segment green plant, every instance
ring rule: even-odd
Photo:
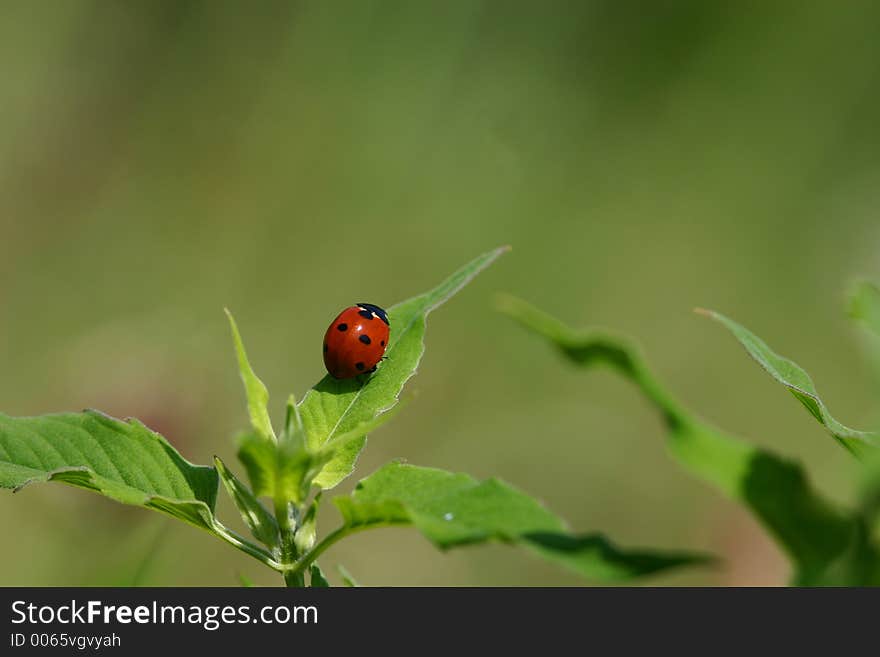
[[[688,564],[707,563],[708,557],[699,554],[620,550],[599,534],[576,535],[569,532],[563,521],[526,494],[497,479],[479,481],[467,475],[392,462],[360,481],[353,493],[333,498],[342,516],[342,524],[319,540],[315,518],[324,494],[351,474],[368,434],[393,416],[401,390],[416,370],[424,350],[426,315],[451,297],[506,249],[497,249],[473,260],[432,290],[389,308],[391,331],[386,359],[375,375],[342,381],[325,375],[298,403],[290,396],[281,429],[276,433],[268,413],[268,391],[250,366],[235,320],[229,316],[251,427],[238,438],[238,454],[251,485],[244,483],[217,457],[213,466],[194,465],[183,458],[168,441],[136,420],[120,421],[96,411],[17,418],[0,415],[0,486],[17,489],[36,481],[58,481],[94,491],[117,501],[159,511],[207,531],[281,574],[288,586],[328,586],[316,559],[336,542],[355,532],[392,525],[413,526],[441,550],[493,540],[519,545],[590,578],[620,580]],[[215,516],[215,503],[220,480],[256,541],[233,532]],[[342,569],[343,582],[352,586],[355,580]]]
[[[577,331],[514,296],[501,296],[497,308],[554,346],[571,362],[581,367],[609,366],[633,382],[663,417],[668,431],[668,450],[685,468],[747,507],[770,533],[792,562],[794,585],[880,585],[880,544],[877,539],[877,511],[880,506],[880,434],[848,428],[831,415],[807,373],[794,362],[776,354],[759,338],[735,322],[715,312],[697,310],[726,327],[757,363],[801,402],[816,420],[847,450],[866,464],[860,501],[854,508],[844,509],[826,500],[811,486],[801,465],[724,433],[706,423],[679,403],[654,376],[634,343],[627,338],[600,331]],[[880,336],[880,290],[869,284],[859,284],[852,294],[849,314]]]

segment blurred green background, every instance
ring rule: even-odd
[[[574,324],[613,327],[637,337],[658,374],[690,407],[720,427],[807,463],[817,486],[838,501],[853,498],[855,472],[849,456],[718,327],[690,313],[699,304],[737,318],[812,373],[835,415],[856,427],[871,422],[874,395],[857,332],[842,314],[845,286],[857,275],[880,277],[880,131],[880,4],[869,2],[346,2],[6,1],[0,10],[0,407],[15,416],[96,407],[118,416],[136,416],[163,433],[189,460],[207,464],[215,453],[234,463],[233,434],[248,422],[222,307],[235,311],[255,367],[272,392],[277,415],[288,392],[302,393],[323,375],[319,341],[327,324],[344,305],[365,300],[386,306],[430,287],[473,256],[503,243],[514,250],[429,320],[426,357],[410,387],[420,394],[395,420],[372,436],[355,475],[363,476],[391,458],[505,479],[545,501],[578,531],[602,530],[623,545],[707,549],[724,555],[724,569],[686,571],[650,580],[654,584],[782,584],[787,563],[750,516],[686,473],[665,455],[663,425],[629,385],[609,372],[579,373],[491,308],[495,291],[510,291]],[[7,585],[234,585],[239,571],[261,584],[280,584],[280,578],[207,534],[145,510],[123,507],[74,488],[47,484],[0,496],[0,583]],[[333,579],[338,561],[368,585],[580,585],[584,581],[515,549],[493,546],[439,554],[412,530],[384,529],[347,539],[321,560]],[[334,527],[337,513],[327,504],[319,530]],[[219,514],[237,527],[234,510],[224,497]]]

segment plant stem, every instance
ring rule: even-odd
[[[285,566],[274,559],[270,553],[231,530],[215,519],[213,523],[213,529],[214,533],[238,549],[275,570],[281,572],[285,570]]]
[[[275,516],[279,526],[281,542],[281,561],[284,566],[295,563],[298,556],[295,540],[296,522],[291,522],[291,511],[293,509],[295,519],[301,515],[295,507],[291,509],[291,504],[281,496],[276,496],[274,503]],[[286,587],[301,587],[305,586],[303,573],[285,569],[283,573]]]
[[[384,527],[404,525],[409,523],[403,522],[389,521],[385,522],[368,524],[351,527],[344,526],[335,530],[322,539],[318,544],[299,559],[290,570],[284,570],[285,581],[287,581],[289,576],[298,574],[301,579],[305,571],[320,555],[341,539],[358,532],[369,529]]]
[[[295,559],[295,549],[293,541],[295,526],[291,523],[290,504],[282,497],[276,497],[274,501],[274,511],[281,535],[282,561],[286,563]]]
[[[304,572],[300,571],[289,570],[283,573],[285,584],[288,587],[300,588],[305,586]]]

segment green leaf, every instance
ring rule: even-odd
[[[280,443],[285,444],[291,449],[298,450],[305,450],[305,430],[296,404],[294,395],[290,394],[288,398],[286,409],[285,423],[279,441]]]
[[[292,501],[297,504],[301,503],[307,496],[310,481],[315,477],[329,457],[327,454],[312,454],[291,442],[272,443],[267,441],[257,433],[251,432],[240,436],[238,440],[238,457],[247,470],[254,496],[265,496]]]
[[[254,433],[243,434],[239,439],[238,457],[246,467],[255,495],[265,495],[298,503],[304,500],[312,483],[318,475],[329,476],[342,473],[335,468],[342,462],[337,458],[339,454],[349,454],[352,445],[362,446],[366,434],[392,418],[397,413],[394,409],[334,437],[315,452],[308,451],[302,440],[298,439],[299,432],[284,432],[278,444],[270,443]]]
[[[337,571],[342,579],[343,583],[346,587],[360,587],[360,585],[345,567],[338,563],[337,567]]]
[[[0,487],[19,489],[32,482],[59,481],[97,492],[119,502],[158,510],[213,532],[213,516],[219,478],[214,468],[190,464],[161,436],[134,419],[124,422],[92,410],[85,412],[14,418],[0,413]]]
[[[317,453],[318,457],[325,463],[315,484],[327,489],[327,482],[344,480],[351,473],[358,455],[364,446],[367,434],[371,432],[392,419],[407,403],[402,403],[369,420],[357,424],[354,428],[341,432],[337,432],[335,436],[324,443]]]
[[[294,544],[298,554],[303,554],[312,548],[316,539],[316,532],[317,512],[320,504],[321,496],[320,491],[315,497],[300,522],[294,537]]]
[[[314,588],[326,588],[330,587],[330,584],[324,575],[317,563],[312,563],[310,567],[310,586]]]
[[[333,454],[332,450],[312,454],[306,450],[304,433],[292,395],[288,400],[286,419],[280,438],[277,443],[264,439],[258,432],[248,432],[238,436],[238,457],[246,469],[255,496],[267,496],[276,501],[301,503],[307,495],[311,481]]]
[[[816,420],[826,428],[831,435],[856,456],[863,458],[867,452],[880,446],[880,433],[855,430],[843,425],[831,415],[818,393],[809,375],[802,368],[792,361],[775,353],[759,338],[737,323],[718,313],[700,309],[699,312],[717,321],[728,329],[758,364],[778,382],[787,388],[807,409]]]
[[[795,564],[794,582],[800,584],[828,583],[826,571],[853,549],[859,540],[859,519],[839,509],[812,489],[801,467],[797,464],[729,436],[711,427],[683,408],[652,375],[635,346],[627,339],[604,332],[573,330],[547,314],[514,297],[505,296],[499,299],[498,308],[528,329],[546,339],[570,361],[584,367],[603,365],[612,367],[636,384],[663,417],[669,432],[668,448],[683,466],[749,508],[774,537]]]
[[[238,572],[237,577],[241,586],[246,588],[250,588],[254,587],[253,581],[246,575],[242,572]]]
[[[867,281],[859,281],[853,288],[849,297],[848,314],[854,319],[862,323],[865,327],[876,335],[880,336],[880,287]]]
[[[428,313],[446,301],[508,249],[503,247],[482,255],[460,269],[431,291],[391,307],[388,311],[390,326],[390,335],[386,356],[378,371],[363,382],[358,378],[339,380],[327,375],[307,393],[298,407],[306,429],[308,447],[314,452],[336,437],[348,433],[393,407],[397,403],[399,394],[408,379],[414,375],[424,350],[425,323]],[[325,489],[333,488],[353,471],[356,460],[366,441],[366,436],[362,435],[341,446],[316,479],[315,484]]]
[[[240,513],[245,523],[251,531],[254,537],[272,550],[278,549],[280,545],[280,536],[277,522],[273,515],[269,513],[256,497],[225,465],[218,457],[214,457],[215,467],[225,487]]]
[[[569,534],[563,522],[534,499],[500,480],[494,479],[479,481],[468,475],[392,462],[361,481],[351,495],[333,498],[344,518],[343,532],[390,525],[411,524],[439,548],[444,549],[492,540],[522,545],[545,558],[565,566],[586,577],[603,580],[621,580],[654,573],[678,566],[706,563],[709,559],[705,555],[620,550],[599,535],[577,536]]]
[[[225,309],[231,327],[240,374],[245,389],[251,425],[258,434],[267,439],[275,440],[275,435],[268,412],[268,404],[269,396],[267,388],[254,372],[250,364],[236,323],[230,311]]]

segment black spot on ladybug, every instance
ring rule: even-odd
[[[374,316],[373,313],[367,310],[360,310],[358,314],[363,317],[369,320],[372,320]]]
[[[380,340],[380,345],[384,347],[385,346],[385,342],[383,339],[381,342]]]
[[[355,365],[356,369],[360,371],[363,371],[365,367],[365,364],[362,362],[357,362]]]
[[[338,330],[342,332],[346,331],[348,329],[348,325],[345,323],[340,323],[337,327]]]
[[[364,334],[363,334],[359,336],[359,340],[364,344],[367,345],[371,344],[371,340],[369,336]]]
[[[323,350],[325,354],[328,350],[328,346],[325,342],[323,345]]]

